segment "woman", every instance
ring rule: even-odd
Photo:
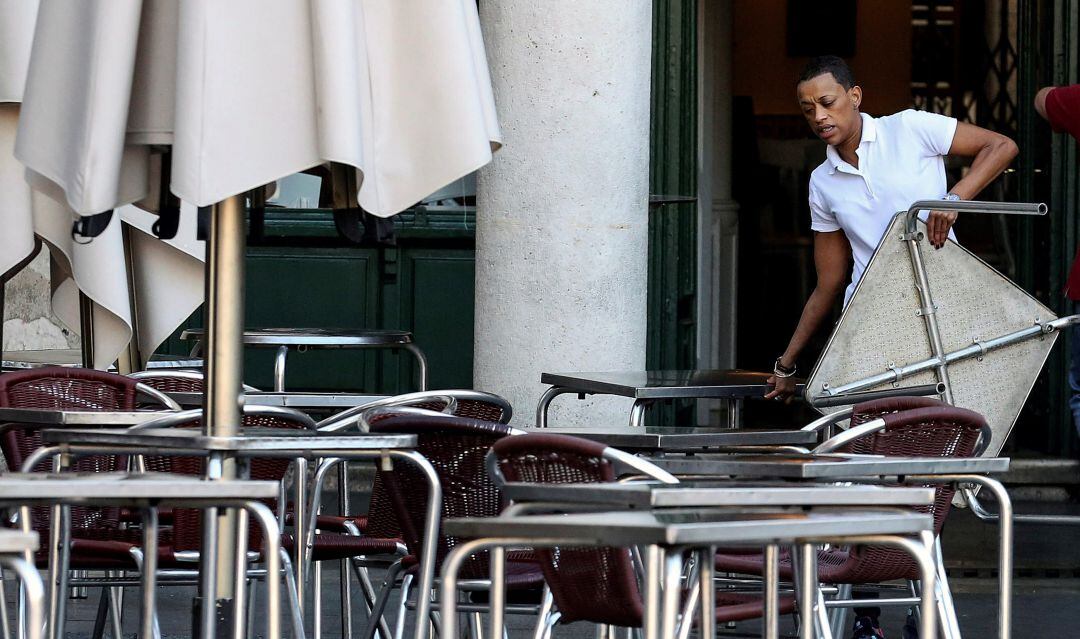
[[[878,119],[859,112],[863,95],[846,63],[833,55],[812,59],[797,83],[797,99],[810,127],[827,144],[826,159],[811,175],[809,192],[817,282],[785,351],[774,362],[774,374],[768,381],[776,387],[765,397],[778,400],[792,396],[798,356],[822,323],[847,280],[849,260],[854,262],[844,300],[845,306],[891,219],[898,211],[907,210],[913,201],[926,199],[971,200],[1009,165],[1018,152],[1016,144],[1005,136],[944,116],[910,109]],[[927,240],[936,248],[941,248],[949,237],[957,213],[932,212],[927,219]],[[951,189],[947,189],[944,159],[946,155],[973,157],[969,171]]]

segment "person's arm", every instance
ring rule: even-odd
[[[1006,136],[974,125],[960,122],[957,126],[948,154],[974,158],[970,167],[965,176],[949,190],[964,200],[974,199],[981,191],[1005,170],[1018,153],[1018,148],[1015,142]],[[927,225],[927,240],[938,249],[947,241],[949,230],[957,218],[956,212],[944,212],[936,211],[931,213]]]
[[[1046,108],[1046,100],[1049,93],[1057,87],[1047,86],[1038,91],[1034,99],[1034,107],[1037,113],[1044,119],[1049,119]]]
[[[797,326],[781,359],[781,365],[786,368],[793,367],[799,355],[811,337],[829,314],[837,297],[845,288],[848,274],[851,249],[843,230],[828,232],[814,232],[814,257],[817,280],[816,286],[805,305]],[[768,399],[780,399],[790,396],[794,391],[795,385],[794,378],[780,378],[772,375],[767,382],[776,387],[764,396]]]

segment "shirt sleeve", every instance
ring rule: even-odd
[[[902,120],[912,139],[921,145],[926,156],[946,156],[951,148],[957,125],[957,120],[951,117],[919,110],[909,109],[901,113]]]
[[[1047,118],[1053,129],[1059,132],[1066,132],[1080,140],[1080,85],[1070,85],[1072,86],[1057,87],[1047,94],[1045,103]]]
[[[809,187],[809,203],[811,214],[811,230],[819,232],[831,232],[840,230],[841,228],[835,215],[827,205],[823,199],[812,181]]]

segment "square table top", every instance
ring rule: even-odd
[[[2,368],[6,370],[15,369],[29,369],[50,366],[78,367],[82,365],[82,355],[79,349],[42,349],[36,350],[4,351],[2,355]],[[147,364],[147,370],[158,370],[202,368],[203,362],[202,358],[159,354],[155,354]],[[114,368],[109,369],[115,372]]]
[[[142,423],[168,415],[171,411],[115,411],[39,409],[0,407],[0,422],[20,424],[32,428],[55,426],[130,426]]]
[[[356,407],[387,398],[388,396],[350,393],[312,392],[290,392],[247,391],[243,396],[243,404],[249,406],[274,406],[301,409],[344,409]],[[204,402],[204,394],[192,392],[174,392],[166,394],[183,407],[201,407]]]
[[[243,330],[242,341],[245,345],[270,347],[285,346],[303,346],[315,348],[338,348],[403,345],[413,343],[412,334],[408,331],[389,329],[278,328],[264,328]],[[183,340],[202,340],[205,336],[205,329],[191,328],[183,331],[180,337]]]
[[[722,475],[746,478],[814,479],[827,480],[866,477],[912,475],[975,474],[1000,473],[1008,470],[1010,460],[1006,458],[891,457],[864,455],[829,454],[825,455],[736,455],[682,458],[662,458],[649,460],[672,474]]]
[[[310,430],[263,428],[247,428],[237,436],[210,436],[195,428],[166,428],[131,431],[124,429],[57,429],[42,431],[42,438],[46,443],[125,448],[152,449],[168,449],[195,452],[229,452],[244,456],[346,456],[350,453],[368,452],[386,450],[413,450],[417,444],[417,436],[408,434],[376,434],[357,432],[337,432],[330,434]]]
[[[506,497],[516,502],[564,502],[570,504],[589,504],[634,509],[736,506],[744,507],[763,506],[811,507],[824,506],[925,506],[934,504],[935,492],[933,488],[861,484],[851,485],[823,484],[795,484],[788,482],[691,481],[678,484],[650,482],[617,483],[540,484],[536,483],[510,482],[499,488]]]
[[[717,398],[726,399],[759,398],[773,388],[766,382],[771,373],[766,373],[734,369],[730,370],[673,370],[541,373],[541,383],[571,389],[582,393],[615,395],[640,399]],[[802,383],[795,392],[802,393]]]
[[[614,448],[665,451],[690,450],[712,447],[763,446],[804,446],[817,444],[820,433],[808,431],[776,429],[673,427],[659,426],[641,427],[615,426],[611,427],[551,427],[547,428],[527,427],[518,429],[530,433],[571,435],[598,442]]]
[[[803,539],[825,539],[856,535],[893,534],[909,535],[932,529],[932,520],[929,515],[896,509],[839,510],[835,511],[824,509],[805,512],[781,511],[764,509],[756,510],[708,509],[696,508],[661,510],[450,519],[443,523],[445,533],[456,536],[474,538],[513,537],[540,539],[566,539],[588,544],[625,546],[650,544],[675,545],[782,542]]]
[[[161,501],[171,502],[186,501],[277,499],[281,487],[278,482],[251,480],[210,481],[194,476],[163,473],[121,473],[64,472],[60,473],[5,473],[0,479],[0,502],[23,505],[28,502],[118,505],[145,505]]]

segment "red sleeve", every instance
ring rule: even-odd
[[[1055,131],[1068,133],[1080,141],[1080,84],[1055,88],[1047,94],[1045,105],[1048,120]]]

